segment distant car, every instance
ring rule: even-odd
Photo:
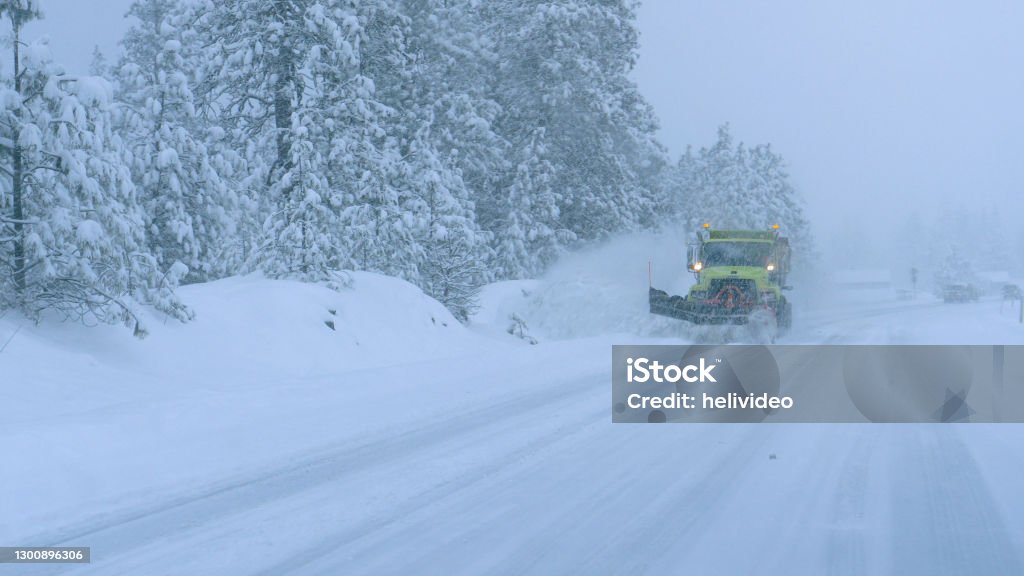
[[[944,302],[968,302],[978,300],[980,293],[978,289],[973,285],[968,283],[956,283],[954,284],[948,284],[943,287],[942,295]]]
[[[1003,286],[1002,293],[1004,300],[1021,300],[1023,296],[1021,288],[1017,285],[1011,284],[1007,284]]]

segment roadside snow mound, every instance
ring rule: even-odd
[[[411,422],[425,410],[441,413],[481,394],[495,394],[468,375],[455,391],[448,381],[449,370],[478,368],[471,361],[505,347],[463,328],[443,306],[403,280],[368,273],[351,273],[351,286],[336,292],[323,286],[246,276],[181,288],[180,295],[196,312],[195,321],[184,324],[151,312],[144,317],[150,336],[140,341],[122,326],[88,326],[45,319],[38,325],[10,313],[0,318],[0,444],[19,462],[15,474],[0,474],[0,492],[7,498],[0,519],[0,542],[59,541],[62,537],[35,533],[113,515],[127,518],[155,504],[201,493],[211,482],[250,477],[256,470],[277,469],[302,453],[358,438],[390,424]]]
[[[243,365],[295,375],[307,375],[430,359],[459,350],[470,344],[472,337],[445,307],[406,281],[373,273],[353,272],[351,286],[337,291],[318,285],[252,276],[231,278],[208,284],[185,287],[180,292],[182,299],[194,308],[197,318],[190,324],[169,326],[167,330],[157,331],[145,342],[156,350],[155,360],[167,358],[166,350],[170,347],[193,357],[203,357],[213,365],[235,368]]]
[[[8,318],[0,322],[0,337],[4,341],[18,331],[2,355],[7,381],[34,381],[33,386],[45,386],[48,380],[58,387],[92,373],[113,369],[151,374],[154,381],[169,379],[184,383],[199,372],[222,384],[241,384],[253,377],[293,378],[426,360],[459,353],[478,345],[478,340],[440,304],[406,281],[373,273],[351,272],[352,286],[335,291],[319,285],[283,280],[270,280],[254,275],[183,287],[179,296],[197,313],[194,321],[183,324],[152,312],[144,321],[151,335],[140,342],[121,326],[84,327],[73,323],[46,321],[36,326],[27,321]],[[150,382],[133,378],[130,387],[145,389]],[[120,378],[105,377],[101,379],[115,389]]]

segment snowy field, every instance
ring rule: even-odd
[[[1019,487],[1024,427],[1013,425],[611,425],[609,411],[609,365],[612,344],[692,342],[708,335],[646,313],[648,260],[653,264],[655,283],[680,292],[687,286],[671,254],[651,254],[652,238],[637,236],[565,259],[543,279],[493,284],[483,291],[480,309],[467,327],[411,285],[386,277],[358,272],[344,291],[254,277],[234,278],[180,290],[198,316],[188,325],[151,316],[149,338],[139,342],[121,327],[86,328],[47,320],[37,326],[10,315],[0,319],[0,360],[0,442],[7,459],[0,473],[0,545],[91,545],[91,565],[0,565],[0,574],[738,574],[1018,574],[1024,572],[1024,498]],[[836,294],[821,285],[797,287],[794,330],[781,343],[1024,343],[1016,310],[996,299],[950,305],[924,294],[903,301],[887,291]],[[508,334],[515,313],[528,339]]]

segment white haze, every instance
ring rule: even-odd
[[[863,266],[887,258],[902,241],[897,233],[913,211],[929,222],[942,211],[974,206],[998,207],[1008,231],[1024,212],[1021,197],[1024,167],[1020,160],[1024,146],[1024,77],[1019,72],[1019,55],[1024,52],[1024,39],[1019,32],[1024,16],[1024,4],[1008,0],[990,0],[968,3],[912,1],[902,2],[820,2],[809,0],[774,2],[676,2],[672,0],[646,0],[640,8],[641,54],[634,76],[662,122],[661,138],[675,157],[690,143],[699,147],[714,142],[716,125],[730,120],[735,138],[751,143],[771,142],[787,159],[796,183],[808,202],[809,215],[826,252],[839,265]],[[951,236],[965,233],[951,228]]]

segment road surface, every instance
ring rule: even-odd
[[[0,574],[206,574],[229,575],[338,574],[808,574],[1024,574],[1024,494],[1018,486],[1024,427],[1013,425],[613,425],[610,418],[609,347],[623,339],[599,338],[542,344],[490,357],[468,359],[461,370],[451,370],[451,361],[412,365],[403,376],[439,390],[484,389],[466,401],[439,402],[420,412],[381,410],[377,425],[266,468],[231,478],[211,478],[207,486],[85,520],[26,531],[26,540],[39,544],[92,546],[92,565],[0,566]],[[955,323],[974,306],[988,314],[997,303],[988,301],[951,308],[935,302],[896,302],[808,312],[799,322],[791,340],[840,343],[897,334],[899,326],[925,326],[946,314]]]

